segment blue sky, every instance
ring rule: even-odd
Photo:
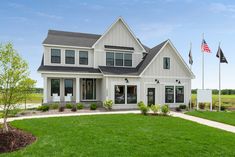
[[[205,34],[205,39],[212,51],[212,54],[205,55],[205,88],[218,88],[218,59],[215,57],[219,41],[229,64],[222,64],[222,88],[235,88],[233,73],[235,65],[235,9],[235,2],[227,0],[222,1],[200,0],[113,0],[94,1],[90,0],[85,1],[69,0],[40,0],[36,1],[28,0],[2,0],[0,7],[0,42],[4,43],[9,41],[13,43],[18,52],[28,61],[30,68],[32,78],[37,80],[37,86],[42,87],[42,77],[36,72],[40,64],[43,51],[41,44],[47,34],[48,29],[54,29],[67,31],[84,32],[102,34],[119,16],[123,17],[138,38],[147,46],[152,47],[167,39],[170,39],[186,61],[188,62],[189,43],[192,42],[192,49],[194,61],[193,70],[197,78],[192,83],[193,88],[201,88],[201,55],[200,48],[203,31]]]

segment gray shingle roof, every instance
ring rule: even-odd
[[[49,30],[46,38],[43,42],[43,44],[60,45],[72,46],[85,47],[92,47],[95,42],[101,37],[101,35],[95,34],[83,33],[73,32],[69,32],[54,30]],[[149,51],[149,49],[148,47],[144,45],[140,42],[147,52]],[[140,41],[139,38],[138,40]]]
[[[75,72],[90,73],[101,73],[99,69],[92,68],[88,67],[75,67],[59,66],[49,66],[41,65],[38,69],[38,71],[48,71],[52,72],[50,71],[55,72]]]
[[[72,32],[68,32],[53,30],[49,30],[48,33],[47,37],[43,42],[43,44],[61,45],[71,46],[88,47],[92,47],[92,46],[101,36],[102,35],[92,34],[82,33]]]

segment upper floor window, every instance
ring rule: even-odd
[[[166,69],[170,69],[170,58],[168,57],[164,57],[163,60],[163,68]]]
[[[75,64],[75,51],[73,50],[65,50],[65,64]]]
[[[124,66],[132,66],[132,54],[124,54]]]
[[[114,66],[114,53],[112,52],[107,52],[106,55],[106,65],[109,66]]]
[[[115,53],[115,65],[118,66],[123,66],[123,53]]]
[[[79,51],[79,64],[82,65],[88,65],[88,51]]]
[[[51,49],[51,63],[61,63],[61,50],[59,49]]]

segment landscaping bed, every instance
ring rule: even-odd
[[[11,152],[22,148],[27,146],[28,145],[32,143],[36,140],[36,137],[31,134],[21,130],[14,128],[10,126],[9,127],[9,131],[7,132],[3,132],[2,128],[0,128],[0,153],[9,152]]]

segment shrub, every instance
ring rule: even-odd
[[[72,112],[76,112],[77,111],[77,107],[75,106],[73,106],[71,110]]]
[[[58,109],[59,108],[59,104],[55,103],[54,104],[50,104],[49,107],[51,109]]]
[[[204,103],[199,103],[199,108],[201,109],[205,109],[206,104]]]
[[[45,105],[41,106],[40,106],[36,109],[43,112],[45,112],[49,110],[49,106]]]
[[[139,108],[140,110],[143,115],[147,115],[147,114],[149,111],[149,107],[144,104],[142,104],[142,106],[141,104]]]
[[[113,105],[113,101],[111,100],[105,100],[103,103],[103,107],[107,110],[111,110]]]
[[[73,105],[74,104],[68,103],[66,105],[67,110],[68,109],[72,109]]]
[[[186,109],[186,105],[182,105],[184,104],[180,105],[179,104],[179,108],[185,110]]]
[[[221,111],[225,111],[226,109],[226,107],[225,106],[221,106]]]
[[[84,105],[82,103],[78,103],[77,105],[77,109],[80,110],[84,108]]]
[[[179,111],[180,113],[181,109],[180,107],[176,107],[175,109],[178,113]]]
[[[165,104],[166,105],[162,105],[161,110],[161,112],[164,114],[162,115],[167,115],[169,112],[169,106]]]
[[[151,105],[151,107],[150,107],[154,114],[157,114],[155,113],[159,112],[160,108],[160,105]]]
[[[97,108],[97,104],[96,103],[92,103],[90,106],[90,110],[96,110]]]
[[[145,105],[143,101],[139,101],[141,102],[138,102],[137,106],[138,106],[139,109],[142,105]]]
[[[64,106],[60,106],[59,108],[59,112],[63,112],[65,108]]]

